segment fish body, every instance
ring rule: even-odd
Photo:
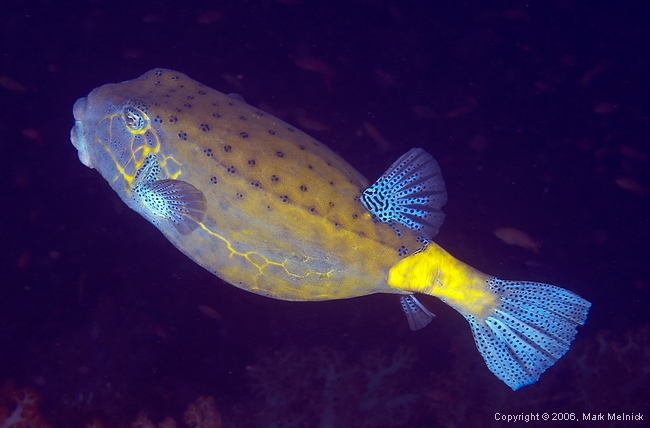
[[[432,241],[445,216],[440,209],[446,202],[446,193],[439,166],[429,154],[418,148],[405,153],[371,186],[361,174],[324,145],[282,121],[245,103],[240,97],[222,94],[172,70],[155,69],[134,80],[101,86],[74,104],[75,123],[70,136],[84,165],[97,169],[128,206],[150,221],[182,252],[218,277],[239,288],[278,299],[302,301],[347,298],[375,293],[397,293],[412,330],[426,326],[434,316],[412,295],[417,292],[437,296],[465,316],[489,368],[513,389],[535,382],[543,372],[567,351],[579,325],[585,322],[589,302],[564,289],[544,284],[501,280],[482,273],[457,260]]]
[[[157,70],[137,80],[100,87],[74,105],[74,114],[78,121],[72,139],[86,146],[79,152],[84,163],[97,169],[130,207],[152,221],[171,242],[196,262],[229,283],[249,291],[284,300],[322,300],[352,297],[379,292],[401,292],[386,285],[387,272],[402,256],[421,247],[417,234],[402,226],[400,238],[388,224],[375,222],[359,200],[359,195],[368,185],[367,180],[346,162],[324,145],[289,125],[239,100],[206,87],[179,73]],[[138,173],[151,156],[158,164],[158,178],[186,182],[199,191],[206,201],[204,214],[192,226],[192,233],[184,233],[154,212],[133,195]],[[133,131],[126,123],[128,114],[143,116],[141,129]]]

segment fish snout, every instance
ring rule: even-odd
[[[83,164],[90,168],[94,168],[91,162],[87,141],[84,130],[83,121],[83,113],[85,109],[87,101],[86,97],[78,99],[75,103],[73,109],[73,113],[75,120],[75,124],[71,130],[71,142],[78,151],[78,157]]]

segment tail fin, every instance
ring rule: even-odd
[[[591,303],[571,292],[556,286],[539,283],[519,281],[505,281],[492,277],[488,282],[490,290],[499,296],[500,300],[493,313],[480,322],[471,314],[464,315],[471,327],[478,348],[490,370],[514,390],[536,382],[544,371],[550,367],[567,352],[576,334],[576,326],[584,324]]]

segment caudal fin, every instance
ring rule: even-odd
[[[585,323],[591,303],[570,291],[548,284],[520,281],[506,281],[493,278],[488,281],[490,290],[499,295],[500,301],[493,313],[480,322],[472,315],[464,315],[471,326],[476,344],[488,367],[495,375],[514,390],[536,382],[544,371],[550,367],[567,352],[577,332],[577,326]]]

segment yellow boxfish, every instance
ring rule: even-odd
[[[179,250],[221,279],[239,288],[274,298],[297,301],[340,299],[376,293],[396,293],[413,331],[427,325],[434,316],[414,297],[414,292],[436,296],[462,314],[469,322],[478,348],[490,370],[514,390],[537,381],[541,374],[567,352],[579,325],[584,324],[591,303],[571,292],[549,284],[502,280],[482,273],[457,260],[432,241],[445,217],[441,209],[448,199],[438,163],[425,151],[415,147],[402,156],[371,186],[359,172],[321,143],[288,124],[244,102],[239,95],[219,93],[174,70],[155,69],[134,80],[101,86],[75,102],[71,139],[83,164],[98,170],[125,203],[157,227]]]

